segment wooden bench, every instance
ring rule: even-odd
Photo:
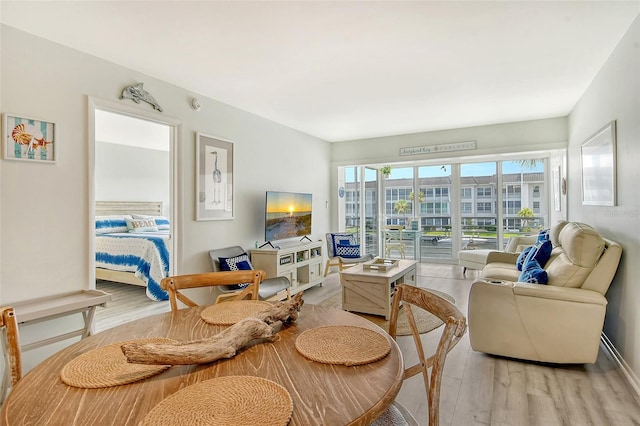
[[[90,336],[96,307],[105,305],[112,298],[111,294],[98,290],[83,290],[74,292],[19,302],[12,304],[18,324],[33,324],[78,313],[82,313],[84,321],[84,327],[70,332],[60,334],[24,345],[19,346],[23,352],[75,337],[84,338]],[[6,361],[0,393],[0,403],[2,403],[10,386],[9,362],[8,355],[8,343],[5,334],[0,341]]]

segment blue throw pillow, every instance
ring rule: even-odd
[[[246,253],[233,257],[226,258],[222,257],[219,257],[220,269],[224,271],[253,270],[253,268]]]
[[[332,238],[333,246],[333,251],[334,255],[338,256],[338,245],[355,245],[356,243],[354,235],[349,233],[337,233],[335,234],[331,234]]]
[[[531,250],[533,250],[534,246],[530,246],[528,247],[527,247],[522,251],[518,257],[516,262],[517,270],[522,271],[525,260]]]
[[[220,269],[224,271],[253,270],[253,268],[249,260],[249,256],[245,253],[234,257],[224,258],[226,257],[219,257]],[[228,290],[238,290],[247,287],[251,283],[241,283],[243,284],[231,285],[226,286]]]
[[[356,258],[360,257],[360,244],[352,245],[346,245],[338,244],[336,251],[336,256],[347,258]]]
[[[531,260],[525,264],[523,270],[518,280],[520,282],[532,283],[537,284],[548,284],[548,274],[540,265],[536,260]]]
[[[546,240],[547,241],[538,242],[534,245],[532,250],[528,253],[523,263],[525,265],[532,260],[536,260],[542,267],[546,264],[550,257],[552,249],[552,245],[550,241]],[[522,269],[524,270],[524,265]]]
[[[549,231],[549,229],[545,229],[547,230],[543,230],[539,231],[537,238],[537,242],[541,242],[548,241],[550,240]]]

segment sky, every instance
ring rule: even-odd
[[[495,174],[497,167],[496,162],[488,162],[484,163],[470,163],[461,165],[461,174],[463,177],[472,176],[490,176]],[[518,162],[512,161],[502,161],[503,174],[518,173],[522,171],[527,173],[544,171],[544,162],[538,162],[534,168],[523,168]],[[437,177],[450,176],[451,170],[451,166],[447,164],[443,166],[420,166],[419,171],[420,177]],[[398,168],[392,168],[391,179],[409,178],[413,178],[413,167],[402,167]],[[354,182],[354,168],[346,168],[346,182]],[[365,175],[367,181],[375,180],[375,171],[367,168]]]
[[[268,191],[266,197],[266,209],[267,213],[296,212],[306,212],[312,210],[312,195],[299,193],[278,192]]]

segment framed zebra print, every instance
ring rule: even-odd
[[[56,163],[56,125],[55,123],[8,113],[5,113],[3,123],[3,149],[4,159],[26,161],[42,163]]]

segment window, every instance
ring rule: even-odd
[[[449,212],[449,204],[447,203],[435,202],[426,202],[428,203],[424,203],[426,207],[426,211],[423,213],[428,214],[432,214],[437,215],[448,214]]]
[[[490,202],[478,202],[477,205],[477,212],[480,213],[490,213],[492,212],[492,208],[491,207],[492,203]]]
[[[549,216],[547,195],[549,191],[545,178],[546,159],[532,161],[527,159],[491,161],[496,156],[482,156],[487,162],[456,163],[443,166],[439,164],[396,167],[392,168],[392,177],[380,182],[376,178],[359,185],[351,184],[361,180],[346,174],[350,167],[338,167],[345,170],[346,197],[339,199],[342,214],[359,227],[359,215],[365,212],[367,228],[372,230],[365,238],[372,240],[366,246],[375,247],[380,238],[378,226],[381,222],[403,224],[409,219],[418,219],[422,227],[421,252],[422,258],[454,259],[453,244],[433,245],[428,237],[440,237],[443,232],[457,237],[460,233],[454,232],[458,226],[489,228],[480,248],[498,249],[498,243],[504,244],[511,236],[505,234],[530,232],[523,228],[534,228],[534,222],[543,227]],[[524,225],[518,214],[525,206],[533,211],[533,217]],[[399,201],[406,202],[400,212],[396,208]],[[416,197],[409,197],[413,191],[419,191]],[[499,210],[498,198],[503,206]],[[457,211],[451,212],[454,203]]]
[[[449,188],[445,187],[436,187],[434,188],[426,188],[426,192],[425,190],[427,200],[428,199],[437,199],[446,198],[448,201],[449,193]]]
[[[509,198],[519,198],[521,194],[521,186],[519,185],[505,185],[505,187],[503,190],[503,195],[509,196],[507,197]]]
[[[517,214],[521,209],[521,202],[520,200],[516,200],[508,201],[504,200],[503,203],[504,214],[506,215],[513,216],[517,215]]]
[[[451,225],[450,224],[449,218],[427,218],[425,221],[425,226],[436,227],[434,228],[440,229],[445,226]]]
[[[413,212],[412,203],[410,197],[409,197],[413,189],[409,187],[393,187],[386,189],[385,206],[385,214],[389,217],[400,215],[401,216],[412,216]],[[407,200],[408,209],[404,212],[398,212],[396,209],[396,203],[401,200]],[[389,222],[388,220],[388,224],[396,224],[397,220]]]
[[[477,190],[477,197],[480,198],[490,198],[492,195],[492,188],[490,187],[478,187]]]

